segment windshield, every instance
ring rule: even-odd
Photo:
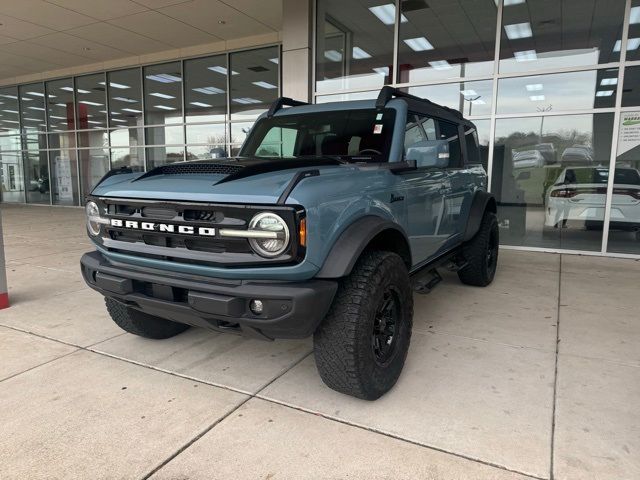
[[[568,169],[564,172],[564,176],[559,183],[570,184],[607,184],[609,175],[608,169],[600,168],[578,168],[574,169]],[[634,169],[619,168],[615,170],[614,184],[640,185],[640,173]]]
[[[260,120],[254,127],[241,151],[240,156],[252,157],[293,158],[317,156],[338,157],[344,161],[365,162],[387,162],[395,116],[395,109],[376,110],[372,109],[354,110],[328,111],[277,116]]]

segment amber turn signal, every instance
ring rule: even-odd
[[[303,247],[306,247],[306,237],[307,233],[306,222],[306,218],[304,218],[300,220],[299,229],[299,245]]]

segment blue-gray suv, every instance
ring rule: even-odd
[[[280,97],[255,123],[237,158],[220,158],[163,165],[143,173],[124,169],[110,171],[94,188],[86,203],[87,231],[97,250],[82,256],[81,270],[88,285],[106,297],[106,306],[113,320],[126,331],[149,338],[168,338],[194,326],[268,339],[313,337],[316,363],[324,383],[338,391],[368,400],[379,398],[395,384],[403,368],[411,336],[414,292],[427,293],[441,279],[436,269],[442,266],[456,270],[462,283],[484,287],[492,281],[496,270],[499,243],[495,201],[488,190],[475,126],[457,111],[385,86],[376,99],[311,105]]]

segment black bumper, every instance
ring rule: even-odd
[[[81,262],[82,275],[89,286],[107,297],[117,300],[143,312],[177,322],[222,331],[230,331],[246,335],[270,339],[279,338],[303,338],[311,335],[329,310],[337,288],[337,282],[328,280],[312,280],[297,282],[263,282],[212,278],[129,266],[124,264],[111,262],[98,252],[91,252],[83,255]],[[257,315],[251,312],[248,305],[252,299],[262,300],[264,311]]]

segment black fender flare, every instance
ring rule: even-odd
[[[350,274],[357,260],[365,249],[378,234],[388,231],[400,241],[400,235],[404,241],[403,247],[406,251],[404,259],[409,268],[411,263],[408,237],[399,225],[376,215],[368,215],[358,219],[342,232],[330,250],[321,269],[314,278],[339,278]]]
[[[472,199],[467,222],[463,238],[464,242],[471,240],[479,230],[485,211],[488,210],[493,213],[497,213],[497,203],[493,194],[478,189],[475,193]]]

